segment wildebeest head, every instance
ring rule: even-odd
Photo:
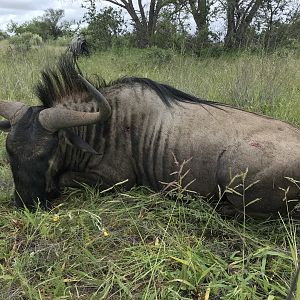
[[[51,167],[51,162],[56,152],[59,142],[59,131],[64,131],[64,136],[68,139],[71,135],[71,142],[70,143],[86,151],[94,152],[86,143],[66,129],[71,127],[87,125],[105,121],[110,116],[110,107],[104,96],[84,78],[78,75],[90,95],[99,103],[100,110],[96,112],[84,112],[54,107],[46,108],[42,106],[36,106],[30,107],[19,102],[14,102],[0,101],[0,114],[7,120],[0,122],[0,129],[9,131],[6,142],[6,147],[15,184],[15,202],[17,206],[25,206],[30,209],[34,207],[39,200],[41,207],[47,207],[48,200],[58,193],[57,178],[48,175]]]
[[[36,198],[39,200],[42,206],[47,206],[46,200],[48,196],[46,193],[46,174],[49,167],[49,162],[54,154],[58,144],[58,139],[57,132],[52,132],[45,129],[39,121],[39,114],[42,109],[41,107],[28,107],[27,109],[17,122],[12,122],[10,131],[8,134],[6,142],[6,149],[8,154],[15,185],[15,193],[14,198],[17,206],[26,206],[31,209],[34,204]]]

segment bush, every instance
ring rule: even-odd
[[[98,50],[106,50],[110,48],[114,45],[117,46],[116,41],[125,31],[124,27],[125,23],[124,19],[120,10],[116,10],[110,7],[101,9],[99,13],[94,15],[92,13],[90,16],[89,25],[85,31],[86,38],[88,43],[93,49]]]
[[[33,35],[30,40],[30,45],[33,46],[41,46],[43,44],[43,40],[42,37],[36,34],[33,34]]]
[[[51,44],[56,46],[67,47],[70,45],[72,38],[69,36],[63,36],[59,37],[55,40],[51,40]]]
[[[170,62],[174,56],[174,52],[172,50],[168,49],[163,49],[155,47],[151,47],[151,48],[146,49],[142,55],[142,60],[147,63],[151,63],[158,66]]]
[[[7,33],[0,30],[0,41],[4,40],[5,39],[9,38],[9,35]]]
[[[27,32],[17,35],[14,36],[9,39],[9,42],[14,48],[17,52],[25,52],[29,50],[34,46],[41,46],[41,45],[43,42],[42,38],[39,35],[28,32]]]

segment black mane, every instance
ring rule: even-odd
[[[56,68],[49,68],[41,72],[41,81],[37,84],[36,89],[36,94],[37,96],[45,107],[53,107],[55,104],[64,102],[65,97],[74,94],[88,92],[85,86],[78,77],[78,73],[82,73],[78,70],[76,70],[74,62],[69,56],[64,56],[60,59]],[[94,86],[98,89],[105,85],[105,82],[104,82]]]
[[[110,86],[111,85],[118,84],[122,84],[133,85],[137,83],[149,88],[155,91],[161,99],[167,106],[171,106],[173,103],[180,102],[196,103],[213,105],[218,103],[202,99],[196,97],[175,88],[169,85],[156,82],[152,80],[147,78],[137,77],[124,77],[111,82]]]
[[[77,71],[73,60],[67,57],[62,57],[59,62],[57,68],[49,68],[41,73],[42,77],[40,82],[36,85],[36,94],[45,107],[53,107],[55,104],[63,102],[65,97],[73,94],[87,92],[86,88],[80,80],[77,73],[81,73],[79,69]],[[97,77],[97,82],[90,81],[98,90],[119,84],[123,84],[128,86],[132,86],[136,84],[139,84],[155,91],[164,103],[168,106],[170,106],[175,103],[184,102],[206,104],[214,106],[216,102],[200,99],[166,84],[159,83],[147,78],[133,77],[125,77],[106,83],[104,79],[98,76]]]

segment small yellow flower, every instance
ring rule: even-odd
[[[52,220],[54,222],[58,222],[60,218],[58,214],[54,214],[56,215],[53,215]]]
[[[103,229],[102,233],[104,234],[102,235],[106,237],[110,235],[108,231],[105,229]]]

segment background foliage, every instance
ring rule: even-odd
[[[103,4],[112,5],[106,6],[98,11],[95,0],[82,0],[82,6],[86,12],[78,23],[64,21],[64,10],[47,9],[42,16],[20,24],[13,21],[8,25],[7,32],[0,31],[0,39],[9,38],[8,34],[19,35],[29,32],[40,36],[44,42],[62,37],[70,37],[75,34],[84,33],[90,46],[96,50],[103,50],[118,47],[137,47],[141,48],[156,47],[175,50],[181,53],[188,53],[200,56],[209,53],[213,55],[218,55],[222,52],[247,50],[252,51],[273,51],[280,48],[295,49],[300,49],[300,4],[295,0],[229,0],[223,1],[197,0],[151,0],[147,2],[142,0],[137,1],[129,0],[104,0]]]

